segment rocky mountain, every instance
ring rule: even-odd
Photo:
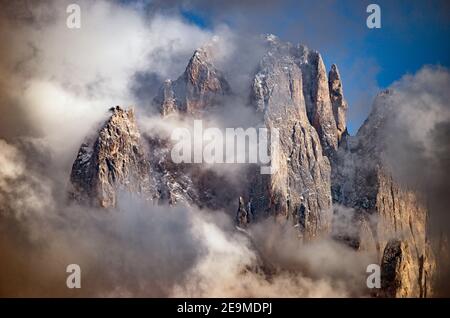
[[[158,95],[154,98],[154,102],[163,120],[172,115],[177,115],[189,120],[198,119],[203,119],[210,113],[222,107],[225,99],[232,95],[230,86],[221,71],[217,69],[214,63],[214,43],[209,43],[203,47],[196,50],[190,59],[184,72],[174,81],[166,80],[160,89]],[[160,153],[164,154],[150,161],[160,162],[159,167],[168,178],[167,185],[163,199],[167,198],[170,205],[180,201],[192,203],[202,208],[223,209],[231,212],[235,207],[230,207],[229,202],[233,200],[240,195],[239,188],[235,184],[231,184],[212,169],[205,169],[194,164],[174,164],[170,157],[171,144],[167,137],[156,136],[146,136],[149,144],[160,144]]]
[[[342,84],[339,72],[337,66],[333,64],[329,73],[329,86],[330,96],[333,112],[334,118],[336,123],[337,133],[338,142],[340,143],[344,136],[347,132],[346,123],[346,114],[348,107],[347,103],[344,98]]]
[[[88,138],[80,148],[79,153],[72,167],[71,180],[72,189],[70,195],[73,199],[104,207],[111,207],[116,205],[117,192],[121,191],[142,194],[158,203],[167,203],[172,205],[180,203],[194,205],[202,208],[235,210],[228,205],[239,193],[235,185],[230,185],[212,170],[203,169],[194,164],[175,164],[172,160],[170,154],[173,145],[170,140],[169,136],[144,134],[142,137],[139,132],[133,110],[125,110],[119,106],[111,109],[112,114],[109,119],[99,131],[97,136]],[[201,118],[205,112],[221,105],[222,98],[230,93],[229,85],[212,63],[210,46],[195,51],[183,74],[176,81],[167,80],[162,86],[158,95],[154,99],[163,119],[172,114],[193,118]]]
[[[155,199],[159,196],[153,174],[145,153],[133,110],[124,110],[118,106],[110,109],[110,117],[94,136],[89,137],[81,146],[72,168],[70,179],[71,185],[70,195],[73,199],[106,208],[116,206],[118,191],[122,190],[127,192],[140,194],[149,199]]]
[[[427,209],[423,199],[419,194],[396,181],[383,160],[386,139],[383,132],[386,118],[396,111],[390,108],[389,92],[380,93],[375,102],[372,112],[355,137],[348,136],[346,125],[347,102],[344,97],[341,79],[337,66],[333,64],[328,74],[320,54],[303,46],[282,42],[272,34],[264,38],[265,52],[249,84],[250,100],[248,107],[254,110],[260,124],[271,132],[278,131],[280,143],[276,153],[271,153],[272,160],[277,169],[273,174],[261,174],[258,165],[250,165],[237,184],[229,183],[222,175],[194,164],[175,164],[170,158],[171,140],[159,136],[139,133],[133,110],[125,110],[119,107],[112,108],[110,117],[100,129],[81,146],[71,172],[71,197],[76,200],[107,208],[117,205],[119,191],[136,193],[156,202],[166,202],[172,205],[182,203],[204,208],[225,210],[232,214],[240,228],[245,228],[262,219],[270,217],[285,225],[297,226],[300,238],[306,241],[329,235],[357,250],[367,250],[376,252],[382,269],[382,289],[373,295],[392,297],[423,297],[431,295],[434,260],[427,237]],[[211,110],[222,105],[223,97],[232,95],[230,87],[222,72],[215,67],[210,46],[195,51],[182,75],[174,81],[166,80],[154,100],[164,122],[172,114],[186,118],[201,118]],[[353,211],[349,232],[337,231],[336,215],[341,206]]]
[[[250,198],[255,215],[273,215],[290,222],[294,225],[299,222],[297,216],[301,197],[305,196],[308,213],[304,214],[306,227],[304,235],[309,238],[324,234],[330,230],[331,215],[331,183],[330,179],[331,169],[329,160],[324,149],[337,149],[337,134],[335,121],[332,112],[327,79],[320,55],[300,45],[295,47],[288,43],[283,43],[271,35],[267,40],[268,51],[262,59],[252,85],[252,99],[256,108],[264,119],[264,125],[270,129],[276,128],[279,132],[280,144],[279,152],[273,158],[278,169],[274,174],[266,175],[254,173],[250,188]]]
[[[216,69],[213,64],[211,55],[213,54],[211,46],[206,46],[195,51],[188,64],[183,74],[176,81],[166,80],[154,100],[159,107],[162,115],[167,115],[180,112],[185,114],[201,116],[202,112],[210,108],[215,106],[221,102],[221,97],[230,93],[230,86],[220,71]]]
[[[388,90],[379,94],[374,103],[372,112],[359,130],[356,136],[351,138],[346,148],[338,154],[336,169],[333,182],[336,186],[334,190],[335,201],[356,210],[356,217],[354,227],[359,230],[351,237],[346,238],[357,248],[376,251],[379,257],[382,273],[382,290],[378,295],[392,297],[425,297],[430,295],[435,262],[427,235],[428,215],[425,198],[415,190],[406,187],[394,179],[392,172],[384,159],[387,141],[387,123],[389,117],[395,116],[395,111],[390,100],[393,92]]]

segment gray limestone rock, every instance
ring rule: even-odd
[[[70,177],[71,187],[70,195],[73,199],[106,208],[116,206],[118,191],[123,191],[140,194],[146,198],[152,200],[158,197],[156,183],[151,177],[151,172],[143,146],[133,110],[125,110],[117,106],[110,109],[111,115],[94,137],[87,139],[80,149],[73,165]]]

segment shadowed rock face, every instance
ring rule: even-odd
[[[220,71],[216,69],[211,60],[211,53],[208,47],[196,50],[189,62],[184,73],[175,81],[167,80],[154,100],[156,105],[159,105],[161,114],[166,115],[178,112],[200,117],[205,110],[216,106],[221,103],[222,97],[230,93],[230,87]]]
[[[333,64],[329,73],[329,85],[330,97],[332,106],[333,114],[335,119],[337,130],[337,138],[339,143],[342,139],[343,135],[347,133],[346,126],[346,113],[348,109],[348,105],[344,98],[342,84],[339,72],[337,66]]]
[[[70,180],[72,187],[70,198],[95,206],[108,208],[117,206],[119,192],[134,194],[157,203],[165,202],[171,205],[179,203],[190,204],[199,204],[197,190],[192,180],[191,171],[184,165],[174,164],[171,160],[170,155],[171,145],[168,140],[154,136],[140,136],[133,110],[124,110],[118,106],[111,109],[111,116],[98,131],[97,135],[87,139],[80,148],[78,155],[73,165]]]
[[[215,49],[214,42],[196,50],[190,60],[184,72],[176,81],[166,80],[154,100],[163,118],[175,113],[190,119],[194,118],[201,119],[205,117],[223,104],[224,98],[231,96],[230,86],[220,70],[215,67],[213,63]],[[165,156],[153,159],[160,162],[158,168],[167,178],[166,182],[167,186],[163,188],[163,198],[168,198],[169,203],[185,202],[196,205],[202,208],[220,209],[230,212],[234,211],[234,207],[230,206],[229,202],[234,200],[241,194],[238,188],[210,169],[203,169],[197,165],[185,164],[177,165],[171,162],[170,151],[172,144],[168,139],[163,140],[149,136],[145,136],[150,144],[156,143],[162,145],[161,149]]]
[[[311,99],[312,104],[309,108],[311,112],[310,118],[320,137],[324,153],[329,156],[337,149],[337,144],[338,136],[335,119],[334,119],[327,79],[326,70],[321,55],[318,53],[311,54],[309,63],[311,64]]]
[[[411,252],[414,247],[410,247],[411,242],[404,240],[392,239],[386,244],[381,261],[381,283],[382,283],[380,296],[385,297],[423,297],[432,296],[431,289],[432,282],[430,279],[433,268],[431,267],[428,255],[419,255],[417,259],[415,254]]]
[[[71,198],[104,208],[116,206],[119,190],[142,195],[148,199],[171,204],[186,204],[228,211],[235,217],[239,226],[246,227],[263,218],[274,217],[278,222],[299,225],[300,237],[306,240],[328,235],[334,230],[332,201],[354,210],[350,233],[340,233],[334,237],[356,249],[373,251],[377,255],[382,271],[382,290],[375,295],[389,297],[423,297],[432,295],[432,282],[435,264],[427,236],[427,208],[421,195],[397,182],[383,160],[383,153],[386,148],[385,127],[387,119],[396,111],[389,104],[389,92],[383,92],[377,98],[372,112],[355,137],[348,136],[346,129],[346,113],[348,106],[344,98],[341,80],[337,67],[333,64],[328,77],[320,54],[303,46],[284,43],[269,35],[265,40],[267,51],[260,62],[251,82],[251,103],[262,126],[279,132],[279,149],[270,155],[277,170],[272,175],[262,175],[258,166],[250,166],[238,187],[227,183],[224,178],[212,171],[193,165],[173,163],[170,157],[171,141],[157,136],[140,136],[132,110],[125,111],[119,107],[111,109],[111,116],[95,135],[81,146],[71,172]],[[207,49],[200,49],[194,53],[184,73],[174,82],[166,81],[155,99],[163,118],[170,114],[200,118],[221,103],[221,98],[230,93],[228,83],[213,65]],[[301,213],[302,196],[304,206]]]
[[[424,197],[413,189],[409,189],[395,180],[388,166],[383,159],[383,154],[386,148],[386,138],[385,133],[388,116],[394,116],[395,112],[389,101],[391,90],[379,94],[375,101],[373,109],[370,115],[358,132],[357,136],[350,140],[348,150],[341,151],[337,157],[336,172],[333,176],[333,196],[336,202],[355,209],[358,217],[363,222],[355,222],[355,226],[359,228],[360,232],[349,239],[354,247],[375,251],[378,255],[385,278],[380,295],[391,297],[424,297],[431,294],[431,285],[435,262],[427,236],[428,214]],[[364,223],[369,225],[364,228],[360,225]]]
[[[430,288],[435,265],[431,246],[427,239],[427,217],[428,212],[424,203],[424,199],[412,190],[404,189],[391,178],[387,173],[383,172],[378,175],[379,185],[377,197],[376,211],[379,215],[375,230],[378,240],[380,249],[384,249],[382,259],[382,272],[393,265],[386,260],[387,253],[392,249],[390,240],[394,239],[398,240],[397,248],[401,253],[401,257],[391,261],[398,264],[399,269],[395,276],[395,281],[399,281],[399,285],[393,285],[387,280],[382,290],[390,297],[424,297],[431,294]]]
[[[118,106],[111,109],[111,116],[95,136],[87,139],[80,148],[76,159],[73,165],[70,179],[72,186],[71,197],[77,200],[86,202],[95,206],[106,207],[114,207],[117,202],[117,195],[119,190],[141,194],[150,200],[158,197],[155,182],[150,178],[151,173],[141,141],[140,133],[137,127],[133,110],[124,110]]]
[[[246,210],[244,200],[241,196],[240,198],[239,196],[238,209],[236,213],[236,224],[241,228],[246,228],[250,222],[251,220],[250,221],[249,211]]]

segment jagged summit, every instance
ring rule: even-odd
[[[263,38],[266,44],[266,50],[248,84],[250,88],[250,104],[261,124],[270,130],[278,129],[280,141],[279,148],[270,156],[278,169],[271,175],[261,175],[259,167],[250,166],[237,183],[228,184],[224,177],[202,167],[188,164],[175,164],[171,159],[172,142],[159,136],[140,135],[133,109],[126,110],[118,106],[111,108],[109,117],[96,133],[81,145],[71,172],[71,197],[95,206],[108,207],[116,206],[120,190],[141,195],[149,199],[174,205],[182,203],[212,210],[224,210],[234,217],[239,228],[250,227],[261,219],[271,217],[286,227],[295,227],[298,234],[291,239],[309,240],[330,235],[355,249],[373,252],[382,268],[383,286],[375,295],[394,297],[430,296],[434,262],[427,238],[427,209],[420,195],[396,182],[382,156],[387,144],[385,126],[389,118],[394,117],[393,91],[382,91],[375,100],[373,110],[355,137],[347,135],[346,113],[349,107],[345,99],[341,76],[337,66],[333,64],[328,73],[320,53],[304,46],[282,41],[272,34]],[[155,101],[163,116],[174,114],[191,118],[201,116],[221,105],[221,100],[231,92],[228,82],[214,64],[212,56],[214,45],[196,50],[188,62],[185,71],[178,79],[165,81]],[[350,233],[336,233],[336,215],[339,203],[354,212]]]
[[[346,130],[345,116],[348,106],[343,97],[342,86],[336,66],[330,70],[330,81],[329,81],[323,60],[319,52],[312,50],[301,44],[294,45],[289,42],[284,42],[271,33],[261,37],[267,45],[267,50],[260,62],[260,69],[265,69],[271,65],[282,64],[285,69],[291,69],[295,66],[299,68],[302,79],[302,92],[307,116],[310,122],[319,134],[324,154],[331,157],[337,149],[339,141]],[[217,48],[213,43],[209,43],[203,47],[196,50],[192,56],[183,74],[175,81],[165,81],[154,101],[163,116],[175,113],[184,113],[196,116],[200,116],[207,109],[221,104],[221,99],[225,96],[230,94],[230,87],[222,72],[214,66],[212,56]],[[260,76],[264,75],[259,71]]]
[[[369,115],[361,126],[358,130],[357,134],[359,142],[360,140],[372,138],[374,141],[377,140],[377,143],[373,142],[370,144],[376,145],[383,146],[384,142],[382,136],[389,118],[397,115],[393,108],[394,104],[391,99],[395,96],[395,91],[392,89],[385,89],[377,94],[372,105],[372,108]]]
[[[354,225],[357,235],[352,238],[354,245],[377,254],[381,266],[382,288],[378,295],[388,297],[425,297],[432,292],[432,279],[435,265],[435,261],[427,235],[428,210],[422,194],[406,186],[396,180],[389,164],[384,161],[384,153],[389,142],[389,136],[386,132],[391,119],[397,116],[395,109],[395,91],[387,90],[379,93],[375,100],[370,114],[352,141],[349,148],[342,152],[336,165],[333,183],[336,187],[335,196],[335,201],[353,209],[357,212],[358,220]]]
[[[281,143],[279,151],[276,157],[276,164],[279,168],[275,174],[266,176],[254,174],[249,195],[256,218],[262,215],[275,215],[280,220],[284,220],[292,225],[297,224],[302,193],[310,193],[306,199],[307,212],[300,221],[306,225],[301,234],[303,238],[310,239],[326,235],[330,229],[331,211],[330,172],[330,162],[324,155],[319,133],[308,116],[308,105],[315,108],[309,88],[318,86],[317,77],[313,76],[312,69],[309,65],[311,58],[310,52],[304,47],[294,47],[290,43],[272,40],[269,49],[263,57],[252,82],[252,98],[255,108],[263,114],[265,124],[268,129],[276,128],[279,132]]]
[[[279,39],[276,35],[272,34],[266,34],[262,36],[266,41],[271,42],[278,42],[279,40]]]
[[[137,126],[133,108],[126,110],[117,106],[110,109],[110,116],[96,134],[87,139],[81,146],[73,166],[70,179],[72,187],[71,194],[73,199],[102,207],[112,207],[116,205],[118,192],[121,190],[142,195],[150,199],[157,197],[155,185],[151,180],[149,174],[149,166],[146,160],[146,155],[141,142],[141,137]]]
[[[332,107],[337,129],[338,138],[338,142],[340,142],[344,134],[347,134],[346,119],[346,113],[348,109],[348,105],[344,97],[342,83],[339,71],[336,65],[332,64],[329,74],[329,88]]]
[[[192,56],[183,74],[177,80],[173,81],[168,80],[164,83],[154,101],[159,108],[162,115],[165,116],[174,113],[183,113],[195,116],[199,116],[209,108],[214,107],[220,104],[224,96],[230,93],[230,86],[222,74],[214,65],[211,57],[213,49],[209,46],[204,47],[196,50]]]
[[[343,98],[342,86],[340,78],[332,77],[333,83],[330,83],[322,57],[319,52],[312,50],[301,44],[294,45],[289,42],[284,42],[272,35],[264,36],[268,45],[267,53],[263,57],[260,63],[260,69],[263,70],[281,65],[282,70],[296,72],[300,74],[302,87],[301,94],[304,101],[304,106],[309,121],[314,127],[319,135],[324,154],[330,157],[334,154],[338,147],[338,143],[346,127],[345,116],[348,107]],[[333,114],[333,101],[337,110],[338,117]],[[332,76],[338,75],[332,69],[329,74]],[[258,81],[265,75],[259,71],[260,75]],[[329,86],[334,83],[336,90]],[[337,125],[336,118],[339,120],[339,130]]]
[[[260,36],[261,41],[269,48],[268,53],[272,54],[277,51],[283,55],[292,55],[300,57],[300,56],[304,56],[310,52],[314,54],[318,53],[317,51],[311,50],[305,45],[301,43],[295,44],[288,41],[283,41],[277,36],[273,34],[265,34]]]
[[[282,215],[294,223],[300,202],[300,193],[305,192],[311,193],[306,199],[308,213],[304,216],[308,220],[301,220],[305,224],[306,238],[318,236],[328,232],[330,228],[331,195],[330,186],[331,167],[329,159],[337,149],[340,136],[337,129],[331,101],[333,97],[330,91],[328,78],[322,58],[319,53],[300,44],[296,45],[282,41],[274,35],[267,35],[262,39],[268,44],[266,54],[262,57],[252,83],[251,100],[255,107],[263,116],[266,127],[279,129],[283,143],[278,158],[278,165],[283,168],[273,176],[250,176],[251,182],[248,187],[249,199],[254,207],[250,208],[261,215]],[[228,91],[226,82],[221,73],[211,62],[211,47],[196,50],[189,62],[183,75],[174,82],[166,81],[159,95],[155,100],[160,104],[163,115],[174,113],[199,114],[196,110],[205,110],[212,105],[211,93],[216,97]],[[345,127],[345,112],[348,107],[340,107],[341,125]],[[343,96],[342,87],[339,77],[336,89],[333,94]]]

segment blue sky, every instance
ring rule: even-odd
[[[368,114],[374,97],[379,90],[387,87],[407,73],[414,73],[423,66],[429,64],[450,67],[450,1],[433,0],[429,1],[409,0],[329,0],[301,1],[297,0],[265,1],[246,0],[210,1],[193,0],[187,1],[162,1],[154,0],[149,2],[151,10],[165,10],[170,13],[180,14],[185,20],[201,28],[213,30],[216,26],[224,24],[241,34],[257,34],[272,33],[277,35],[283,40],[305,44],[321,53],[328,68],[333,62],[337,64],[342,76],[345,94],[350,106],[348,121],[349,131],[354,134]],[[367,29],[366,20],[369,14],[365,10],[370,3],[377,3],[381,8],[381,29]]]

